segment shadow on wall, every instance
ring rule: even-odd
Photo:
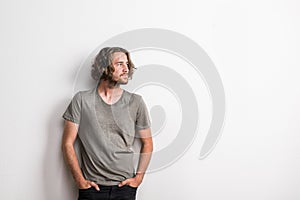
[[[62,115],[65,110],[71,99],[65,99],[61,101],[59,105],[53,106],[53,111],[49,116],[48,138],[46,146],[46,152],[44,156],[43,168],[44,190],[45,200],[69,200],[77,198],[77,188],[74,182],[70,172],[67,166],[64,161],[62,152],[61,148],[61,144],[63,132],[64,121]]]

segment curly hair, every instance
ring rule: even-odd
[[[112,78],[112,75],[114,71],[114,68],[112,62],[113,57],[113,53],[118,52],[122,52],[126,54],[128,61],[128,78],[132,80],[132,77],[135,67],[131,60],[130,55],[130,54],[127,50],[120,47],[105,47],[100,50],[100,51],[96,56],[92,65],[91,75],[94,80],[99,81],[103,79],[104,80],[108,80]]]

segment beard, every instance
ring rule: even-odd
[[[109,83],[112,85],[124,85],[128,83],[128,76],[127,74],[123,74],[116,78],[117,77],[112,77],[108,79]]]

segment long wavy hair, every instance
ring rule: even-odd
[[[100,51],[96,56],[92,65],[91,74],[92,78],[97,81],[104,80],[110,80],[112,79],[112,75],[115,69],[114,68],[112,62],[113,57],[113,53],[118,52],[122,52],[126,54],[128,61],[128,78],[132,80],[132,77],[135,67],[131,60],[130,55],[130,54],[126,49],[119,47],[105,47],[100,50]]]

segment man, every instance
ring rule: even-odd
[[[63,116],[65,123],[62,146],[64,156],[74,179],[79,189],[79,200],[88,199],[109,200],[134,200],[136,197],[136,190],[141,183],[150,160],[153,149],[149,115],[145,104],[141,96],[136,94],[131,93],[121,88],[120,85],[128,83],[128,80],[132,78],[134,67],[128,51],[122,48],[116,47],[107,48],[102,49],[96,57],[92,67],[92,77],[99,82],[96,87],[90,90],[76,93]],[[141,146],[138,164],[136,172],[133,160],[134,153],[133,148],[134,142],[138,138],[141,142]],[[79,139],[81,158],[81,166],[74,148],[74,143],[77,137]]]

